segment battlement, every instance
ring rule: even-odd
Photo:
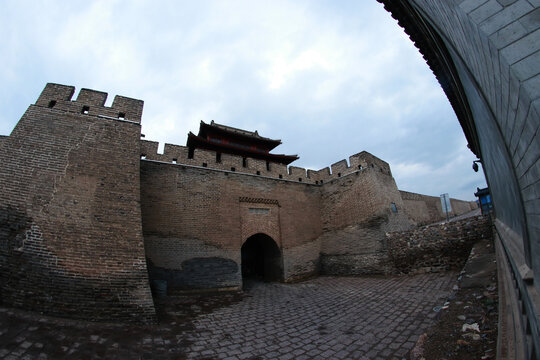
[[[299,167],[267,162],[262,160],[227,154],[201,149],[195,149],[190,151],[189,147],[165,143],[163,154],[158,153],[159,142],[141,140],[140,147],[141,159],[165,162],[173,164],[194,166],[218,170],[228,171],[261,176],[316,185],[320,185],[345,176],[365,170],[375,170],[391,176],[390,166],[382,160],[365,151],[356,154],[349,157],[349,162],[342,160],[320,170],[312,170]]]
[[[75,101],[72,98],[76,90],[73,86],[69,86],[58,84],[48,83],[40,95],[35,104],[36,106],[45,107],[57,110],[94,116],[101,116],[115,119],[140,123],[141,121],[144,101],[125,97],[117,95],[115,96],[111,107],[104,106],[108,95],[108,93],[88,89],[81,89]]]

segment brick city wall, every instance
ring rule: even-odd
[[[141,160],[141,195],[143,231],[151,278],[165,277],[171,289],[208,288],[238,288],[242,286],[240,260],[242,245],[249,237],[258,233],[264,233],[274,240],[284,256],[283,277],[285,281],[315,273],[318,259],[317,239],[322,231],[320,212],[320,194],[317,186],[304,183],[274,179],[228,171],[170,163]]]
[[[348,176],[333,180],[325,184],[321,189],[324,233],[321,239],[321,271],[325,274],[343,275],[358,274],[387,273],[385,240],[385,232],[409,229],[410,224],[403,210],[403,203],[399,192],[390,171],[388,164],[379,159],[373,161],[371,154],[365,154],[369,165]]]
[[[184,279],[182,262],[196,258],[204,258],[197,249],[193,254],[184,243],[193,241],[202,242],[193,249],[203,248],[210,251],[206,257],[216,257],[223,250],[223,257],[236,262],[239,270],[240,249],[243,241],[253,234],[264,233],[273,238],[281,249],[283,258],[283,280],[288,281],[319,273],[337,274],[384,273],[386,264],[384,232],[407,229],[410,225],[403,211],[403,204],[387,163],[366,152],[362,152],[334,164],[330,167],[315,171],[271,164],[269,169],[265,162],[224,154],[218,159],[215,152],[196,149],[190,158],[187,147],[165,144],[163,155],[157,153],[158,143],[144,140],[141,144],[142,166],[142,188],[143,226],[151,277],[166,277],[173,288],[192,287]],[[182,254],[174,257],[178,260],[174,265],[163,265],[159,247],[166,235],[161,234],[157,243],[155,232],[158,228],[170,230],[170,226],[178,226],[187,233],[168,236]],[[208,283],[198,282],[195,287],[234,287],[234,281],[240,286],[240,273],[231,274],[226,282],[216,278]],[[248,210],[261,206],[269,212],[264,216],[257,215],[260,220],[255,220]],[[174,218],[175,224],[156,222]],[[164,259],[172,255],[168,249],[163,254]],[[179,204],[191,204],[183,211]],[[182,180],[183,186],[169,185]],[[205,199],[191,195],[192,190]],[[307,191],[310,195],[309,201],[305,201]],[[164,269],[168,269],[172,272],[167,276]],[[397,213],[392,211],[393,203]],[[296,219],[288,225],[289,219]],[[206,280],[207,274],[200,274]]]
[[[434,223],[439,221],[446,220],[446,214],[442,209],[441,201],[439,197],[425,195],[403,191],[400,192],[404,205],[404,209],[411,222],[416,225],[424,225]],[[452,211],[448,213],[451,218],[468,212],[477,208],[477,203],[450,198]]]
[[[387,243],[390,266],[399,273],[408,273],[437,272],[451,270],[460,270],[464,265],[475,242],[481,239],[492,238],[493,234],[491,219],[487,216],[477,216],[458,221],[441,224],[434,224],[403,232],[393,232],[387,234]]]
[[[143,101],[116,96],[111,107],[104,107],[106,93],[82,89],[75,101],[71,101],[74,87],[52,84],[48,84],[35,104],[30,106],[10,136],[3,139],[0,167],[0,272],[1,300],[4,305],[30,309],[56,315],[98,320],[152,321],[154,317],[153,303],[149,287],[144,254],[139,202],[139,153],[140,123]],[[129,120],[120,122],[119,117]]]

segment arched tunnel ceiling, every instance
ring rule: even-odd
[[[397,0],[376,0],[383,4],[385,8],[405,31],[421,53],[442,87],[448,98],[454,110],[462,128],[472,152],[479,157],[481,156],[476,129],[470,109],[456,70],[450,55],[441,37],[434,28],[420,12],[407,1]]]

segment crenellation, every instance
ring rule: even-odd
[[[159,142],[146,140],[140,140],[140,154],[141,158],[144,158],[154,160],[158,160],[157,156],[158,152]]]
[[[217,154],[216,152],[206,150],[202,149],[195,149],[193,152],[193,158],[190,159],[188,155],[188,160],[187,164],[190,165],[200,166],[212,168],[217,168],[216,164]]]
[[[373,155],[366,151],[363,151],[350,157],[351,167],[355,167],[359,169],[359,166],[366,167],[374,168],[387,175],[392,176],[389,164],[381,159]]]
[[[0,135],[0,151],[3,151],[1,150],[4,143],[5,144],[6,144],[8,139],[10,138],[8,136]]]
[[[331,177],[330,168],[326,167],[317,171],[313,170],[308,170],[308,174],[310,179],[316,183],[314,184],[322,184],[332,178]]]
[[[281,175],[282,179],[287,173],[288,175],[288,169],[287,165],[283,164],[273,163],[274,164],[270,164],[270,170],[268,176],[272,177],[277,178]]]
[[[288,171],[289,179],[301,182],[308,182],[307,176],[307,172],[305,168],[298,167],[294,166],[289,166]]]
[[[72,100],[75,91],[75,87],[56,84],[48,83],[37,100],[34,106],[44,107],[56,111],[72,113],[90,116],[95,116],[110,120],[119,120],[140,123],[144,104],[142,100],[133,99],[121,96],[115,96],[112,106],[110,107],[104,105],[107,98],[108,94],[104,92],[87,89],[81,89],[76,100]]]
[[[238,156],[234,156],[229,154],[222,154],[221,157],[221,161],[220,166],[219,168],[224,170],[235,171],[242,171],[242,158]]]
[[[178,164],[185,163],[185,162],[188,158],[189,151],[187,147],[183,146],[165,143],[164,148],[164,153],[163,151],[164,156],[168,159],[167,161],[175,162]]]
[[[329,166],[319,170],[308,169],[276,163],[269,163],[263,160],[223,153],[219,154],[212,150],[200,149],[194,149],[192,158],[188,147],[179,145],[165,144],[163,154],[158,153],[158,142],[141,139],[141,155],[147,160],[162,161],[182,165],[205,167],[216,170],[233,171],[246,174],[256,175],[291,181],[301,182],[316,185],[322,185],[333,180],[370,168],[391,176],[389,164],[365,151],[354,155],[349,158],[350,164],[344,159],[331,165],[332,173]]]
[[[351,168],[355,170],[361,170],[368,167],[367,162],[363,156],[362,157],[362,153],[356,153],[358,154],[351,155],[349,158],[349,163]]]
[[[84,88],[80,90],[80,91],[75,101],[76,102],[87,105],[91,107],[104,107],[108,94],[104,92]]]
[[[341,160],[331,165],[331,172],[334,178],[335,176],[340,177],[346,174],[350,168],[349,167],[346,160]]]
[[[248,159],[248,164],[247,162],[248,167],[250,173],[253,173],[258,175],[262,175],[267,173],[266,165],[266,161],[257,159],[249,158]]]
[[[122,117],[126,120],[137,122],[141,122],[143,110],[144,105],[144,101],[127,97],[116,95],[113,101],[111,108],[113,111],[115,117],[122,118]]]
[[[51,105],[51,101],[70,101],[74,94],[75,90],[75,86],[69,86],[58,84],[48,83],[43,90],[37,100],[35,104],[36,105],[44,107],[48,107]]]

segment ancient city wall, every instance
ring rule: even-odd
[[[111,109],[103,106],[106,94],[83,89],[75,102],[71,101],[74,88],[49,84],[35,105],[30,107],[10,138],[0,138],[1,155],[0,178],[3,188],[0,199],[0,260],[2,300],[6,304],[77,317],[96,318],[151,318],[151,302],[146,282],[138,204],[138,126],[143,102],[117,96]],[[538,65],[540,46],[539,4],[537,0],[408,0],[402,1],[380,0],[398,18],[422,52],[440,81],[457,113],[471,147],[481,159],[495,206],[501,280],[507,295],[503,299],[513,311],[502,313],[502,336],[505,340],[498,357],[529,358],[540,352],[540,337],[538,293],[540,289],[540,184],[539,180],[540,158],[540,69]],[[293,167],[269,169],[265,163],[252,163],[253,171],[294,182],[327,183],[332,178],[346,178],[341,169],[352,172],[362,169],[350,159],[350,165],[340,161],[329,169],[310,171]],[[243,163],[226,163],[229,171],[239,171]],[[210,159],[195,166],[209,165]],[[116,245],[106,249],[105,242]],[[155,160],[174,162],[172,158]]]
[[[108,94],[82,89],[75,101],[71,100],[74,87],[52,84],[48,84],[35,104],[30,106],[8,138],[3,138],[2,160],[0,166],[0,271],[1,301],[8,306],[21,307],[56,315],[99,320],[151,321],[154,317],[153,303],[148,283],[143,244],[139,202],[139,153],[140,121],[143,101],[116,96],[111,108],[103,106]]]
[[[239,288],[242,284],[240,268],[240,249],[245,240],[258,233],[264,233],[272,238],[281,250],[284,260],[283,276],[285,281],[312,274],[317,272],[320,244],[316,241],[322,231],[320,212],[320,196],[318,187],[308,184],[214,169],[144,160],[141,163],[141,190],[143,231],[151,277],[167,280],[171,289],[210,288]]]
[[[10,136],[0,138],[4,160],[0,172],[3,187],[0,220],[2,283],[2,301],[7,304],[65,316],[101,320],[151,321],[155,315],[148,280],[166,281],[170,290],[241,289],[241,247],[248,238],[263,233],[274,240],[281,254],[280,268],[281,280],[293,281],[320,273],[341,275],[387,273],[392,271],[385,233],[409,229],[410,225],[405,206],[387,163],[364,151],[318,171],[272,164],[252,159],[201,150],[190,151],[185,147],[166,144],[164,154],[157,153],[158,143],[139,140],[142,101],[116,97],[111,108],[104,106],[107,94],[85,89],[72,101],[73,87],[49,83],[36,103],[30,107]],[[417,194],[406,193],[409,198],[423,198]]]
[[[183,230],[202,226],[204,230],[199,234],[177,236],[181,243],[190,238],[205,239],[205,247],[209,244],[222,248],[226,231],[231,231],[229,245],[233,252],[228,254],[228,259],[237,262],[240,254],[238,238],[247,239],[246,235],[238,233],[238,229],[245,226],[236,220],[229,221],[227,229],[219,229],[215,235],[209,230],[216,227],[211,220],[225,216],[231,217],[231,213],[219,214],[222,196],[233,189],[231,179],[242,179],[235,195],[226,202],[228,209],[236,209],[239,198],[261,198],[261,188],[254,188],[251,196],[245,195],[247,178],[265,185],[276,184],[272,191],[272,200],[280,199],[275,210],[269,207],[268,220],[278,213],[280,218],[269,221],[267,226],[257,224],[258,232],[263,232],[275,239],[289,231],[282,227],[289,217],[287,213],[295,209],[296,228],[290,232],[292,239],[302,239],[301,232],[311,228],[317,229],[317,236],[309,236],[307,242],[302,241],[292,246],[286,243],[278,244],[282,247],[284,279],[288,281],[319,272],[319,252],[321,252],[322,273],[334,274],[384,273],[386,257],[384,243],[384,232],[407,229],[410,224],[405,214],[400,194],[392,177],[389,164],[366,152],[361,152],[321,170],[316,171],[290,166],[271,164],[267,166],[266,162],[225,154],[216,157],[216,152],[197,149],[190,154],[188,147],[165,144],[163,155],[157,153],[158,143],[144,140],[140,142],[143,164],[149,161],[178,166],[187,174],[202,171],[199,180],[189,180],[197,189],[200,182],[208,185],[204,190],[197,190],[197,194],[206,194],[210,208],[202,209],[196,198],[193,202],[193,211],[208,215],[209,223],[194,224],[198,216],[185,214],[185,219],[191,219],[183,224]],[[146,164],[143,168],[143,222],[148,255],[155,269],[161,268],[157,247],[149,243],[159,244],[146,226],[145,214],[159,214],[164,203],[156,203],[156,210],[145,210],[150,204],[146,199],[145,189],[158,186],[147,186],[145,180],[160,185],[175,178],[169,174],[160,179],[153,173],[145,174],[145,169],[152,166]],[[303,223],[307,208],[321,208],[320,216],[308,218],[305,230],[297,226]],[[182,245],[184,255],[174,266],[176,273],[180,270],[182,262],[195,256],[205,257],[199,253],[193,254]],[[297,200],[306,191],[298,189],[308,189],[322,200],[311,200],[309,204]],[[220,287],[234,287],[233,283],[239,279],[240,274],[231,275],[229,281],[220,282]],[[248,206],[240,202],[240,214],[247,214]],[[216,257],[220,250],[215,248],[206,255]],[[204,287],[216,287],[211,280],[207,285],[195,284]],[[171,199],[175,197],[163,192],[162,198]],[[176,286],[182,287],[185,281],[175,280]],[[168,209],[166,213],[177,213],[177,209]],[[168,229],[168,224],[159,224],[161,228]],[[287,208],[282,204],[292,199]],[[171,277],[162,271],[161,277]],[[151,198],[156,199],[160,194],[153,194]],[[315,186],[305,188],[302,184]],[[188,202],[187,197],[180,202]],[[290,187],[291,192],[283,190]]]
[[[404,210],[412,223],[418,225],[424,225],[434,223],[439,221],[446,220],[446,214],[442,208],[440,197],[429,196],[400,190],[400,192],[404,205]],[[475,202],[464,201],[452,198],[450,200],[452,211],[449,212],[449,216],[452,217],[466,213],[477,208],[478,207]]]

